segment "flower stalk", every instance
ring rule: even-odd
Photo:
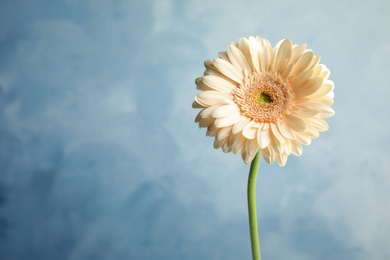
[[[256,203],[256,182],[260,161],[260,152],[258,152],[254,158],[251,163],[249,176],[248,179],[247,195],[248,197],[248,207],[249,223],[251,243],[252,253],[252,260],[261,260],[260,249],[257,220]]]

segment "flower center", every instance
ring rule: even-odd
[[[292,106],[293,95],[291,90],[291,86],[287,80],[283,81],[281,77],[275,74],[269,73],[253,73],[244,80],[244,83],[234,90],[232,94],[235,102],[240,108],[242,114],[256,122],[263,123],[275,123],[281,119],[284,118],[285,114],[289,112]]]
[[[271,97],[269,95],[265,93],[261,93],[259,97],[258,96],[258,100],[260,103],[264,103],[266,104],[271,103],[273,102]]]

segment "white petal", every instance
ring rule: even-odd
[[[291,141],[291,150],[292,154],[296,155],[297,156],[301,156],[303,151],[302,146],[302,144],[296,141]]]
[[[323,74],[325,75],[328,73],[326,72],[330,70],[324,69],[327,67],[323,66],[325,65],[319,64],[315,66],[314,66],[312,70],[313,70],[313,77],[320,77],[321,71],[322,73],[323,69],[325,73]],[[321,77],[321,78],[325,78],[323,77]]]
[[[254,127],[255,124],[257,124],[253,121],[251,121],[245,126],[242,132],[243,136],[247,138],[248,139],[254,139],[256,137],[257,133],[258,127]]]
[[[212,75],[208,75],[203,77],[203,83],[208,86],[208,87],[218,91],[220,91],[228,94],[232,92],[237,86],[225,79],[217,76]]]
[[[269,145],[266,150],[268,152],[269,156],[269,163],[272,164],[275,162],[275,152]]]
[[[282,150],[282,154],[283,153],[287,155],[291,154],[291,140],[286,140],[286,142],[281,146]]]
[[[249,39],[243,37],[241,38],[240,38],[238,43],[238,47],[241,51],[247,60],[249,60],[250,56],[250,44]]]
[[[307,127],[305,131],[304,130],[304,134],[311,138],[312,139],[318,138],[319,136],[319,132],[314,125],[313,125],[309,123],[307,123]]]
[[[233,149],[233,153],[238,154],[243,154],[241,153],[245,152],[245,138],[244,141],[238,145],[234,146]]]
[[[271,162],[272,164],[270,151],[267,147],[266,149],[262,149],[262,151],[261,149],[262,155],[265,161],[269,164],[271,164]]]
[[[213,145],[214,148],[217,149],[221,148],[221,141],[220,141],[216,139],[215,138]]]
[[[270,129],[264,130],[265,129],[261,130],[259,129],[257,133],[257,141],[260,148],[263,149],[269,145],[271,140],[270,132]]]
[[[239,48],[232,44],[229,44],[227,48],[227,52],[230,60],[233,65],[238,69],[236,70],[242,71],[244,70],[251,71],[251,70],[245,57]]]
[[[296,105],[301,105],[310,101],[312,100],[306,97],[304,98],[295,98],[295,100],[294,100]]]
[[[193,100],[192,107],[193,108],[204,108],[208,107],[201,104],[195,100],[194,102]]]
[[[293,130],[297,132],[301,132],[305,130],[306,129],[306,125],[304,121],[300,118],[292,115],[286,115],[285,120],[286,125]]]
[[[312,117],[318,114],[319,112],[319,110],[318,109],[314,109],[306,106],[296,106],[292,113],[293,114],[299,117],[303,117],[307,118],[308,117]]]
[[[203,77],[199,77],[195,80],[196,88],[197,89],[203,91],[214,90],[208,86],[204,84],[203,79]]]
[[[319,75],[320,78],[321,76],[324,80],[328,80],[330,75],[330,71],[327,69],[328,70],[323,70]]]
[[[223,74],[237,83],[241,84],[243,79],[243,75],[241,71],[240,71],[234,66],[230,63],[222,59],[217,58],[214,60],[214,64],[222,74]]]
[[[269,123],[256,123],[255,127],[258,128],[258,132],[259,131],[264,129],[265,130],[269,128]],[[268,127],[265,126],[266,124],[267,126]]]
[[[244,144],[244,148],[242,152],[241,151],[241,156],[245,164],[248,164],[250,160],[246,151],[245,146]]]
[[[218,53],[218,57],[227,61],[230,62],[228,55],[226,51],[223,51]]]
[[[286,66],[286,68],[282,71],[281,76],[283,78],[288,78],[293,67],[293,64],[288,64],[290,65]]]
[[[322,104],[330,106],[333,105],[334,101],[334,99],[327,96],[325,96],[314,100],[315,102],[322,103]]]
[[[327,131],[329,129],[329,125],[328,124],[324,119],[320,118],[312,118],[308,119],[309,124],[310,124],[315,127],[318,131]]]
[[[291,59],[290,59],[292,63],[295,63],[300,57],[306,49],[307,45],[305,44],[299,44],[301,45],[297,45],[293,47],[293,49]]]
[[[294,89],[295,95],[295,97],[299,98],[308,96],[314,93],[322,86],[323,80],[324,79],[320,78],[316,77],[318,78],[313,78],[304,84]]]
[[[211,117],[215,110],[221,106],[217,105],[214,105],[216,106],[207,107],[209,108],[204,109],[199,113],[202,118],[206,118]]]
[[[238,145],[233,147],[233,153],[236,154],[242,154],[245,150],[245,142],[242,142],[242,143]]]
[[[198,123],[200,120],[201,118],[202,120],[201,113],[204,109],[200,112],[199,112],[195,118],[195,122]]]
[[[279,141],[277,142],[284,143],[285,141],[285,140],[281,133],[279,131],[276,124],[272,123],[270,124],[272,132],[274,136]]]
[[[213,124],[214,124],[215,120],[214,118],[201,118],[199,121],[199,126],[200,128],[207,127]]]
[[[326,96],[327,96],[333,99],[334,97],[334,92],[333,91],[329,92]]]
[[[205,60],[204,65],[207,70],[215,70],[216,68],[214,65],[213,60]]]
[[[300,133],[296,133],[296,140],[301,143],[307,145],[309,145],[311,142],[311,138],[305,134]]]
[[[231,132],[232,126],[227,127],[221,128],[220,128],[216,136],[216,139],[221,140],[227,138],[230,134],[231,136]]]
[[[253,50],[254,51],[258,52],[256,51],[261,47],[260,43],[255,37],[251,36],[249,37],[250,51],[252,56],[254,54]]]
[[[259,44],[263,49],[263,47],[267,47],[269,49],[273,48],[272,47],[270,43],[267,39],[261,38],[260,36],[256,36],[255,38],[259,43]]]
[[[245,144],[246,152],[246,158],[245,163],[248,163],[252,161],[256,154],[259,150],[259,147],[256,141],[257,140],[246,140],[246,146]]]
[[[286,39],[280,42],[280,46],[278,46],[278,47],[274,62],[274,71],[278,71],[282,69],[276,69],[283,60],[285,63],[283,67],[286,65],[291,57],[292,53],[292,44],[290,40]]]
[[[256,142],[252,140],[245,140],[244,145],[244,149],[241,154],[242,157],[245,163],[247,164],[252,161],[256,154],[258,150],[258,147]]]
[[[232,100],[232,96],[228,94],[217,91],[203,91],[196,96],[195,99],[199,104],[206,106],[221,105],[225,104],[229,104],[228,100]]]
[[[311,61],[310,66],[309,64],[308,69],[314,68],[318,63],[319,62],[321,57],[319,56],[314,56],[312,60]]]
[[[311,95],[310,96],[311,99],[319,98],[325,96],[329,93],[334,89],[334,83],[332,81],[328,80],[325,80],[320,89]]]
[[[233,134],[236,134],[242,131],[247,124],[251,121],[250,119],[246,117],[242,117],[238,122],[237,121],[233,127],[233,131],[232,129]]]
[[[304,84],[311,78],[313,74],[313,70],[308,70],[302,73],[293,80],[292,85],[293,89],[299,88],[300,86]]]
[[[260,72],[260,67],[259,54],[260,46],[258,42],[254,37],[250,37],[249,39],[250,45],[251,63],[253,70],[257,72]]]
[[[212,112],[212,117],[217,118],[225,117],[230,116],[235,113],[239,112],[240,111],[237,105],[233,104],[229,104],[231,105],[226,105],[220,106],[217,108]]]
[[[306,52],[302,54],[294,66],[291,73],[289,74],[298,76],[301,73],[309,66],[312,60],[314,55],[313,51],[309,50],[306,51]]]
[[[278,126],[278,128],[280,132],[285,138],[290,139],[294,139],[295,137],[295,135],[293,131],[288,127],[287,127],[285,123],[279,121],[277,124]]]
[[[287,65],[289,60],[287,59],[283,59],[285,60],[281,60],[278,64],[274,66],[274,72],[275,72],[280,74],[286,66]]]
[[[280,153],[278,153],[276,157],[276,161],[280,167],[284,167],[286,165],[288,156],[284,154]]]
[[[228,138],[224,138],[226,139],[222,139],[221,142],[221,147],[223,151],[223,152],[228,153],[232,151],[232,148],[227,145],[228,141]]]
[[[217,128],[215,125],[211,124],[213,125],[210,125],[207,127],[206,136],[212,137],[217,135],[220,129],[221,128]]]
[[[319,75],[318,76],[323,78],[324,80],[328,80],[329,76],[330,76],[330,72],[328,68],[324,65],[323,64],[319,64],[315,66],[315,68],[317,67],[321,67],[321,71]]]
[[[245,140],[245,138],[240,134],[232,134],[229,140],[229,147],[230,145],[233,149],[233,153],[241,153],[243,144]]]
[[[269,61],[269,70],[273,70],[274,62],[276,55],[277,51],[279,47],[282,42],[281,40],[280,42],[278,42],[276,46],[272,48],[271,48],[270,52]]]
[[[268,48],[264,47],[263,48],[258,54],[258,56],[260,63],[260,68],[261,72],[267,72],[269,70],[269,66],[270,52]]]
[[[319,110],[320,113],[322,117],[327,118],[333,116],[335,113],[335,111],[329,106],[325,104],[313,102],[306,102],[308,103],[303,103],[307,106],[311,108]]]
[[[270,142],[269,146],[273,148],[272,149],[277,153],[280,153],[281,151],[280,145],[281,145],[279,141],[274,137],[275,136],[271,134],[270,141]]]
[[[234,124],[239,121],[240,118],[242,117],[240,113],[235,113],[230,116],[216,119],[214,123],[218,128],[226,127]]]

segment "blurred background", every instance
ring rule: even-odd
[[[335,259],[339,260],[390,259],[390,187],[389,134],[390,2],[385,0],[357,1],[338,0],[320,1],[304,0],[298,1],[158,0],[154,1],[0,0],[0,259],[12,260],[81,259],[251,259],[246,197],[246,185],[249,166],[243,163],[241,157],[212,149],[213,138],[205,137],[205,129],[199,130],[193,119],[198,111],[190,106],[197,91],[193,80],[204,72],[203,60],[215,58],[218,52],[226,49],[228,42],[252,35],[259,35],[270,40],[273,45],[283,38],[290,38],[295,44],[304,43],[322,57],[321,62],[331,70],[331,78],[335,83],[335,116],[327,120],[331,128],[305,148],[302,157],[291,156],[285,168],[261,162],[257,193],[261,251],[264,259],[288,259],[292,260]]]

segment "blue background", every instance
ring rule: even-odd
[[[390,259],[390,186],[389,135],[390,2],[385,0],[357,1],[338,0],[214,1],[153,1],[1,0],[0,5],[0,259],[95,259],[251,259],[246,202],[246,183],[249,166],[243,164],[241,157],[212,149],[213,138],[206,138],[193,121],[197,111],[190,107],[196,92],[194,80],[204,72],[203,61],[214,58],[229,42],[253,35],[260,35],[270,40],[273,45],[283,38],[290,38],[295,43],[305,43],[323,58],[321,62],[331,70],[331,78],[335,83],[335,116],[328,120],[331,128],[305,149],[301,157],[290,157],[286,167],[261,163],[257,194],[261,247],[263,259],[311,260],[316,259]]]

